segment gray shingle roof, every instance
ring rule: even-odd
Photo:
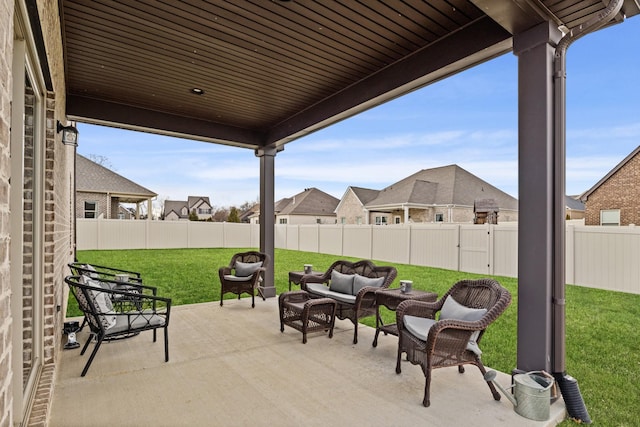
[[[310,188],[288,199],[288,203],[283,203],[284,205],[278,213],[282,215],[335,215],[335,210],[340,200],[316,188]],[[283,199],[276,204],[276,206],[283,201]]]
[[[422,170],[381,190],[378,197],[366,204],[366,208],[406,204],[445,205],[473,206],[476,199],[483,199],[490,198],[495,199],[501,209],[518,209],[518,203],[517,199],[500,190],[455,164],[452,165]]]
[[[579,197],[579,196],[574,197],[572,196],[565,196],[565,203],[566,207],[573,210],[584,211],[585,209],[585,204],[580,200],[575,197]]]
[[[89,192],[110,193],[114,195],[127,195],[138,196],[143,199],[157,196],[157,194],[142,186],[81,155],[76,154],[76,191],[85,192]]]
[[[163,212],[166,218],[169,213],[173,211],[178,217],[184,218],[188,218],[188,209],[186,215],[182,215],[182,208],[187,206],[187,201],[177,201],[165,200]]]
[[[364,205],[379,196],[380,190],[369,189],[360,187],[350,186],[351,189],[359,200]]]

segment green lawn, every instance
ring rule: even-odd
[[[567,372],[577,380],[594,426],[640,426],[640,335],[637,330],[640,323],[640,295],[585,288],[569,285],[566,291],[566,355]],[[78,251],[78,261],[110,266],[141,272],[145,284],[158,287],[158,294],[172,298],[174,305],[187,304],[219,300],[220,286],[217,269],[228,264],[233,254],[243,249],[164,249],[148,250]],[[488,330],[483,339],[483,360],[486,365],[503,372],[511,372],[516,365],[517,279],[504,277],[495,278],[512,293],[513,301],[510,307]],[[403,264],[394,264],[398,271],[395,287],[399,279],[412,279],[414,288],[427,290],[442,294],[459,279],[481,277],[474,274]],[[288,290],[288,271],[301,270],[306,263],[313,264],[315,270],[325,271],[338,257],[332,255],[275,249],[275,283],[278,294]],[[68,314],[74,316],[79,314],[74,303],[70,303]],[[386,311],[384,315],[387,321],[394,320],[394,313]],[[376,320],[368,317],[362,322],[373,327]],[[561,425],[572,425],[572,421],[566,421]],[[373,260],[379,265],[391,264]],[[234,298],[230,293],[224,297]]]

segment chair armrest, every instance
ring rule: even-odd
[[[300,280],[300,282],[301,288],[304,284],[309,283],[320,283],[329,284],[331,277],[331,271],[327,271],[321,276],[311,274],[303,275]]]
[[[223,266],[225,267],[220,267],[218,271],[219,271],[220,278],[221,277],[225,275],[230,275],[232,271],[232,268],[229,266]]]
[[[140,282],[127,282],[119,281],[112,279],[99,278],[95,278],[91,280],[96,280],[102,283],[106,283],[110,289],[128,292],[135,292],[139,294],[153,295],[157,295],[157,288],[152,286],[144,285]]]
[[[164,312],[170,310],[172,300],[169,298],[122,290],[98,288],[94,287],[88,287],[96,291],[101,291],[107,294],[112,300],[114,304],[114,310],[118,306],[116,315],[148,313],[159,314]],[[116,298],[118,296],[121,298]]]

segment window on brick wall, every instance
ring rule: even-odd
[[[620,226],[620,209],[612,209],[610,210],[600,210],[600,225],[607,226]]]
[[[84,218],[96,218],[97,202],[93,201],[85,201],[84,204]]]

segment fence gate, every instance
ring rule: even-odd
[[[460,262],[459,271],[463,271],[481,274],[491,274],[490,265],[490,226],[466,225],[461,225],[459,239]]]

